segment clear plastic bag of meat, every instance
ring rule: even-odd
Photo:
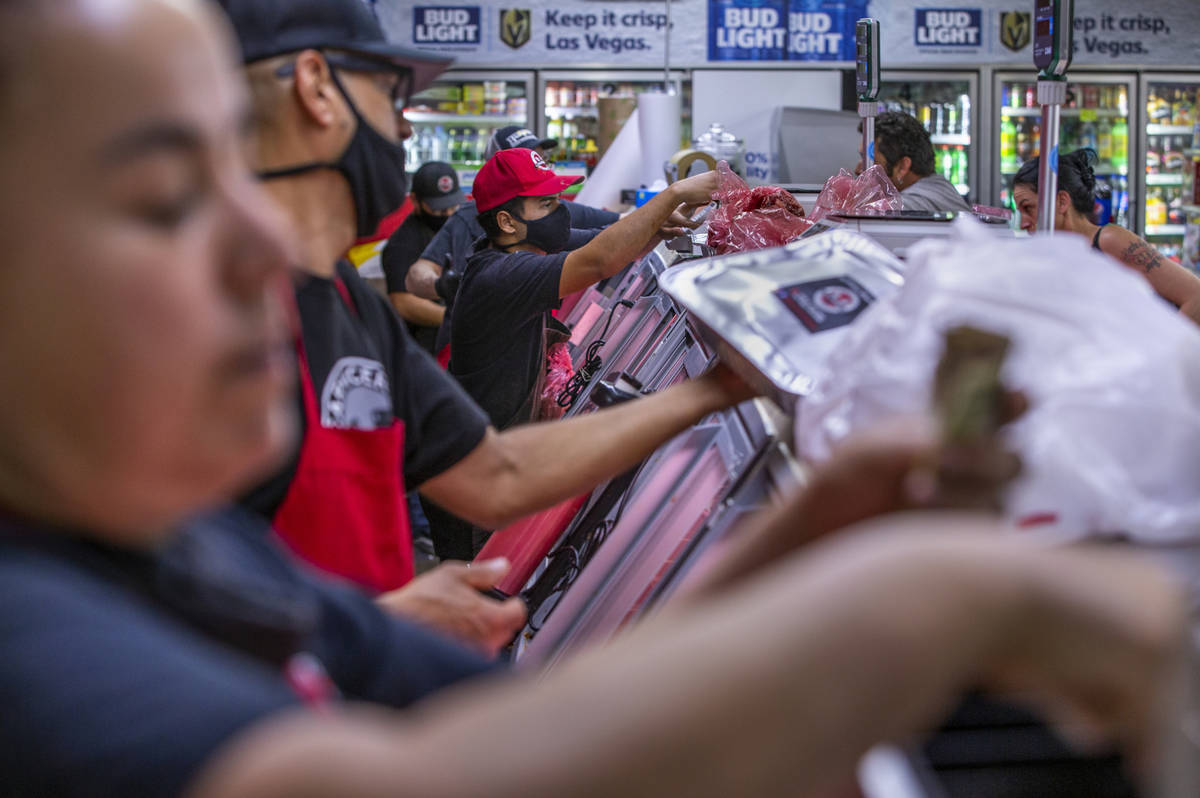
[[[899,211],[902,207],[900,195],[882,167],[875,163],[857,177],[844,169],[827,180],[817,199],[814,211],[810,218],[815,222],[835,211]]]
[[[724,160],[718,163],[718,188],[713,198],[720,204],[708,217],[708,246],[722,254],[779,246],[796,239],[811,226],[797,200],[787,190],[774,186],[761,186],[750,188],[739,176],[732,172]]]

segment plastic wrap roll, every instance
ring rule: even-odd
[[[641,150],[641,164],[640,183],[649,186],[665,179],[664,164],[681,148],[681,95],[652,92],[646,92],[638,95],[638,126]]]
[[[621,207],[621,190],[640,187],[641,161],[639,143],[639,112],[635,109],[632,114],[584,184],[576,197],[576,201],[594,207],[615,210]]]

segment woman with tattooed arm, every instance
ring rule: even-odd
[[[1100,225],[1094,224],[1091,217],[1095,196],[1095,179],[1093,169],[1096,159],[1095,150],[1081,149],[1060,157],[1058,169],[1058,188],[1055,212],[1055,229],[1088,236],[1094,248],[1116,259],[1126,266],[1144,274],[1158,294],[1180,309],[1181,313],[1200,325],[1200,278],[1184,267],[1164,257],[1147,242],[1132,232],[1115,224]],[[1023,165],[1013,179],[1013,191],[1016,208],[1020,214],[1021,228],[1030,233],[1036,232],[1037,222],[1039,158],[1035,157]]]

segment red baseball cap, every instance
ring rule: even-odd
[[[535,150],[521,148],[498,151],[478,172],[472,185],[472,192],[478,212],[483,212],[493,209],[516,197],[531,197],[555,195],[583,180],[581,176],[570,177],[557,175]]]

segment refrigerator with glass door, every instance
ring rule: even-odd
[[[536,116],[535,78],[533,71],[481,71],[449,70],[430,86],[412,98],[403,115],[413,125],[413,136],[405,142],[408,171],[414,171],[422,164],[429,161],[449,162],[457,170],[463,190],[469,191],[475,175],[482,163],[487,141],[495,130],[510,125],[530,127]]]
[[[954,72],[884,71],[879,95],[880,111],[901,111],[918,119],[929,133],[934,152],[934,169],[952,183],[972,203],[985,202],[986,194],[981,185],[982,171],[980,167],[981,144],[979,110],[982,106],[979,94],[979,75],[975,71]]]
[[[1164,255],[1178,260],[1182,258],[1191,195],[1185,196],[1185,190],[1193,184],[1186,179],[1185,166],[1192,166],[1192,159],[1188,154],[1193,144],[1193,135],[1197,119],[1197,102],[1200,98],[1200,73],[1145,73],[1141,79],[1141,95],[1144,99],[1139,125],[1143,132],[1144,148],[1137,167],[1144,172],[1145,193],[1141,205],[1140,221],[1137,231]]]
[[[1072,73],[1068,75],[1067,98],[1061,109],[1059,148],[1060,156],[1085,147],[1096,151],[1098,162],[1095,168],[1097,196],[1094,212],[1099,223],[1114,222],[1133,229],[1136,210],[1129,198],[1140,196],[1141,172],[1137,167],[1137,83],[1134,75],[1121,73]],[[1022,164],[1041,152],[1041,110],[1036,97],[1036,75],[1032,72],[996,72],[994,79],[993,139],[999,143],[992,155],[993,195],[1002,207],[1012,209],[1011,180]]]

